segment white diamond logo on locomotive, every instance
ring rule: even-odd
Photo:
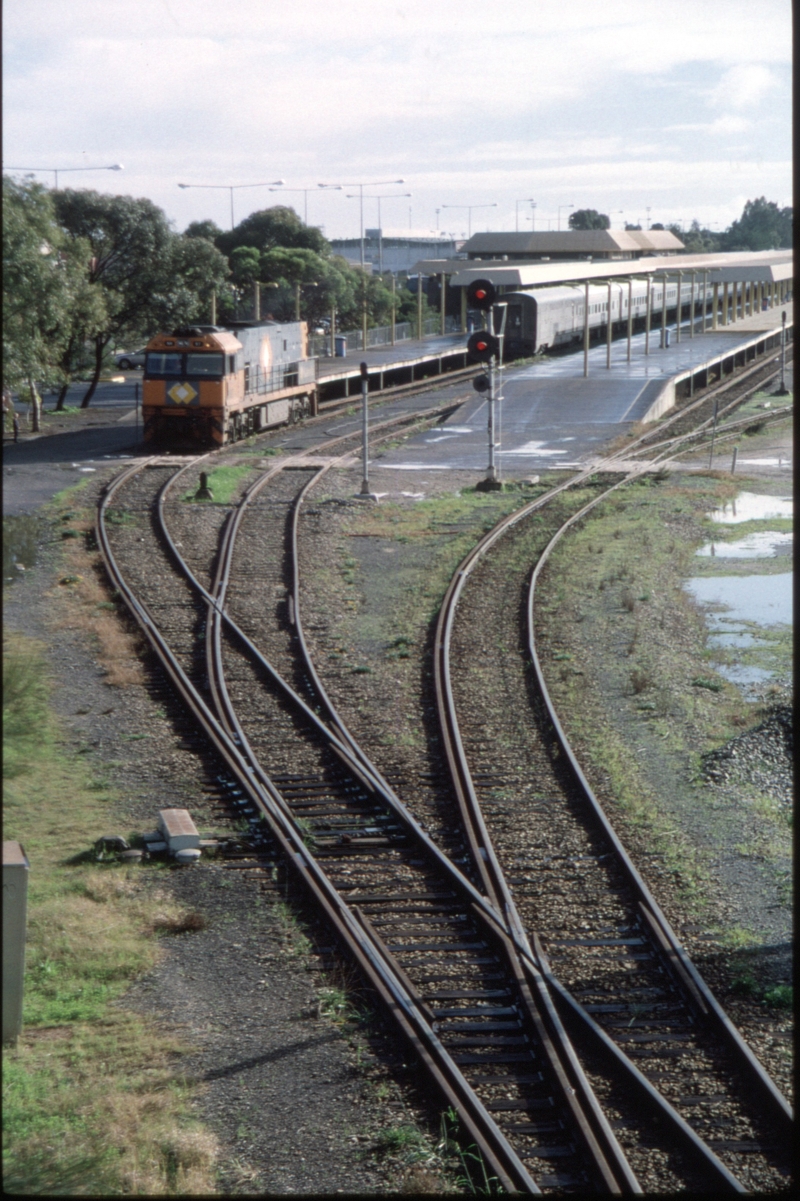
[[[168,391],[167,395],[174,403],[182,405],[189,405],[199,397],[199,393],[191,384],[182,381],[173,385]]]

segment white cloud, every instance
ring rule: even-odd
[[[63,165],[122,160],[126,175],[77,179],[149,195],[182,223],[207,212],[226,224],[226,193],[177,192],[176,182],[243,183],[282,176],[297,187],[323,179],[407,178],[412,186],[415,224],[433,224],[435,206],[497,198],[506,216],[520,195],[558,203],[583,179],[586,191],[617,175],[620,206],[644,170],[652,193],[695,188],[694,162],[711,158],[704,140],[737,137],[739,159],[763,157],[780,163],[782,196],[788,194],[788,74],[791,10],[788,0],[672,0],[667,9],[628,0],[534,0],[506,0],[502,6],[487,6],[484,0],[341,0],[334,6],[323,0],[227,0],[108,0],[7,0],[5,7],[5,161]],[[316,194],[308,216],[333,232],[353,230],[352,202]],[[236,195],[239,214],[276,198],[246,192]]]
[[[779,81],[774,71],[762,63],[741,63],[727,69],[711,94],[712,103],[719,108],[738,110],[750,109],[779,88]]]

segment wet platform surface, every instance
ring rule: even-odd
[[[440,336],[432,335],[419,340],[413,339],[398,342],[394,345],[370,348],[365,351],[348,349],[346,357],[319,358],[319,378],[321,382],[359,372],[361,362],[366,361],[370,371],[385,370],[464,350],[466,346],[467,336],[459,333]]]
[[[611,368],[606,367],[607,344],[594,345],[589,354],[589,376],[583,377],[583,350],[505,371],[497,424],[497,460],[502,474],[517,478],[554,466],[573,468],[600,453],[604,447],[644,417],[670,378],[735,350],[780,324],[780,309],[756,316],[759,326],[755,331],[741,320],[732,326],[690,336],[688,320],[682,325],[680,343],[676,338],[675,324],[669,325],[670,346],[660,350],[660,325],[650,331],[650,353],[645,355],[645,333],[635,335],[631,342],[631,361],[627,362],[627,338],[612,342]],[[432,470],[485,470],[488,464],[488,401],[477,393],[454,416],[436,430],[421,434],[381,458],[381,466],[399,471]]]

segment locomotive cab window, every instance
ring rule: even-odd
[[[232,374],[236,371],[235,360],[235,355],[227,355],[227,366],[228,374]]]
[[[145,374],[149,376],[178,376],[183,374],[182,368],[183,356],[178,353],[165,353],[149,352],[146,357]]]
[[[198,377],[196,376],[220,378],[224,372],[224,355],[217,353],[189,353],[186,357],[186,376]]]

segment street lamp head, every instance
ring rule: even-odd
[[[193,186],[188,184],[182,183],[178,183],[178,187],[182,189],[185,189],[190,187]]]
[[[120,171],[124,169],[123,165],[119,163],[107,167],[107,169],[115,171]]]

